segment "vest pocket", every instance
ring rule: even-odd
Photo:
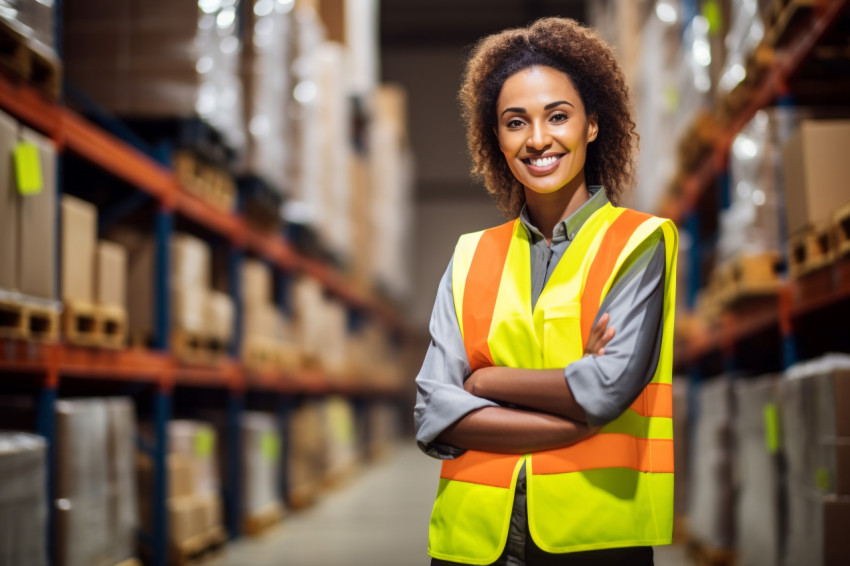
[[[556,368],[563,367],[582,357],[584,349],[581,338],[581,306],[578,302],[550,306],[544,313],[543,338],[543,362],[545,368]]]

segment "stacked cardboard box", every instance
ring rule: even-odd
[[[286,129],[288,125],[287,115],[292,105],[292,87],[290,74],[282,71],[291,67],[293,58],[290,43],[292,39],[292,4],[259,0],[252,0],[241,3],[244,30],[241,72],[245,102],[245,123],[247,127],[247,144],[243,168],[245,172],[258,175],[283,195],[285,188],[282,181],[288,177],[290,154]]]
[[[2,223],[0,230],[0,290],[22,294],[26,297],[49,302],[55,301],[57,294],[55,287],[56,248],[55,244],[56,226],[55,210],[56,196],[56,148],[51,140],[19,124],[16,120],[0,111],[0,153],[3,157],[0,169],[0,217]],[[28,192],[16,181],[23,175],[21,168],[32,169],[41,182],[33,192]],[[35,148],[36,161],[14,158],[16,149],[25,144]]]
[[[245,517],[270,516],[279,515],[281,507],[279,492],[280,465],[282,452],[281,440],[276,419],[272,414],[257,412],[245,412],[242,419],[242,443],[243,447],[242,476],[243,512]]]
[[[846,536],[846,526],[850,520],[850,416],[846,409],[850,402],[850,357],[843,355],[830,355],[789,368],[779,387],[783,422],[782,435],[788,468],[788,503],[789,521],[784,565],[809,564],[815,565],[843,564],[850,560],[850,543]]]
[[[57,402],[57,471],[56,475],[57,539],[58,564],[66,566],[101,564],[116,564],[134,555],[136,525],[137,524],[136,497],[132,472],[135,441],[135,420],[132,405],[128,400],[110,400],[90,399]]]
[[[288,483],[289,505],[296,509],[311,504],[318,493],[326,466],[326,451],[327,439],[322,416],[322,406],[318,400],[305,400],[293,412],[290,418],[289,437],[283,441],[289,442],[288,474],[287,472]]]
[[[375,402],[370,405],[366,417],[366,454],[369,459],[380,459],[386,457],[392,450],[394,446],[398,441],[400,434],[399,417],[399,408],[388,402]]]
[[[699,384],[696,422],[693,438],[693,452],[689,507],[689,530],[692,537],[707,547],[715,549],[732,549],[735,543],[734,506],[735,485],[733,470],[734,457],[733,446],[733,413],[732,381],[729,376],[719,376]]]
[[[779,565],[783,540],[784,510],[781,505],[783,484],[780,467],[780,452],[778,397],[778,376],[769,375],[764,377],[737,381],[734,388],[736,411],[735,428],[735,466],[739,483],[738,497],[736,503],[736,517],[739,565],[744,566]]]
[[[349,478],[355,470],[358,464],[358,444],[359,440],[354,411],[350,401],[340,396],[332,396],[324,400],[322,408],[324,426],[327,436],[326,446],[327,452],[325,459],[325,480],[332,485],[337,484]]]
[[[243,148],[244,140],[241,84],[239,78],[240,42],[237,29],[238,19],[234,3],[171,2],[166,0],[75,0],[64,5],[64,63],[69,80],[107,109],[117,114],[139,117],[202,117],[219,130],[233,148]]]
[[[0,547],[0,566],[44,566],[48,564],[46,552],[47,542],[46,444],[43,438],[26,433],[0,432],[0,476],[3,480],[0,484],[0,539],[3,543]]]
[[[168,481],[167,511],[170,541],[175,549],[187,548],[187,543],[193,548],[202,549],[219,542],[222,536],[222,504],[216,454],[216,433],[212,426],[202,422],[183,420],[174,420],[169,423],[168,430],[169,453],[166,461]],[[152,461],[146,455],[138,454],[137,461],[140,495],[142,503],[142,520],[146,528],[150,528],[154,473]]]
[[[261,260],[248,259],[243,262],[242,271],[242,302],[244,316],[242,350],[242,358],[249,367],[258,371],[270,370],[291,369],[297,367],[300,363],[298,347],[291,335],[291,330],[288,321],[273,301],[273,278],[271,268]]]

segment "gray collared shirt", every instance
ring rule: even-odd
[[[599,316],[607,312],[610,316],[609,326],[616,329],[615,337],[607,344],[605,355],[584,357],[566,367],[564,373],[576,402],[583,408],[590,426],[601,426],[615,419],[630,406],[651,379],[659,356],[665,267],[665,248],[662,234],[658,230],[633,255],[622,268],[599,310]],[[463,382],[471,373],[457,319],[452,292],[451,261],[440,282],[430,323],[431,342],[416,380],[417,396],[414,414],[417,442],[422,450],[435,458],[450,459],[461,455],[465,450],[434,441],[444,430],[467,414],[481,408],[500,404],[474,396],[463,389]],[[551,274],[573,239],[589,217],[609,201],[600,186],[589,187],[591,197],[581,208],[554,228],[551,246],[531,221],[525,208],[519,217],[529,234],[532,302],[534,306]]]

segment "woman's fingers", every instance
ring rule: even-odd
[[[585,350],[586,354],[595,355],[604,355],[604,348],[615,335],[615,329],[607,326],[610,320],[608,313],[604,313],[592,329]]]

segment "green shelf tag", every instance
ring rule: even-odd
[[[771,454],[775,454],[779,451],[780,445],[780,426],[778,406],[774,403],[767,403],[763,409],[765,429],[765,439],[767,452]]]
[[[830,471],[825,467],[819,467],[815,473],[815,483],[818,489],[826,493],[830,492],[832,484]]]
[[[277,434],[271,432],[267,432],[263,434],[261,441],[261,450],[264,457],[270,461],[275,461],[278,459],[280,452],[280,440]]]
[[[202,428],[203,429],[198,430],[195,440],[195,451],[198,456],[204,458],[210,457],[213,453],[214,449],[215,439],[213,432],[210,430]]]
[[[19,142],[14,149],[14,155],[16,178],[19,193],[24,196],[37,194],[41,192],[43,187],[43,182],[38,148],[35,144],[28,142]]]
[[[722,12],[720,8],[719,3],[715,0],[706,0],[703,5],[703,15],[709,23],[709,35],[716,36],[722,32],[723,22]]]

